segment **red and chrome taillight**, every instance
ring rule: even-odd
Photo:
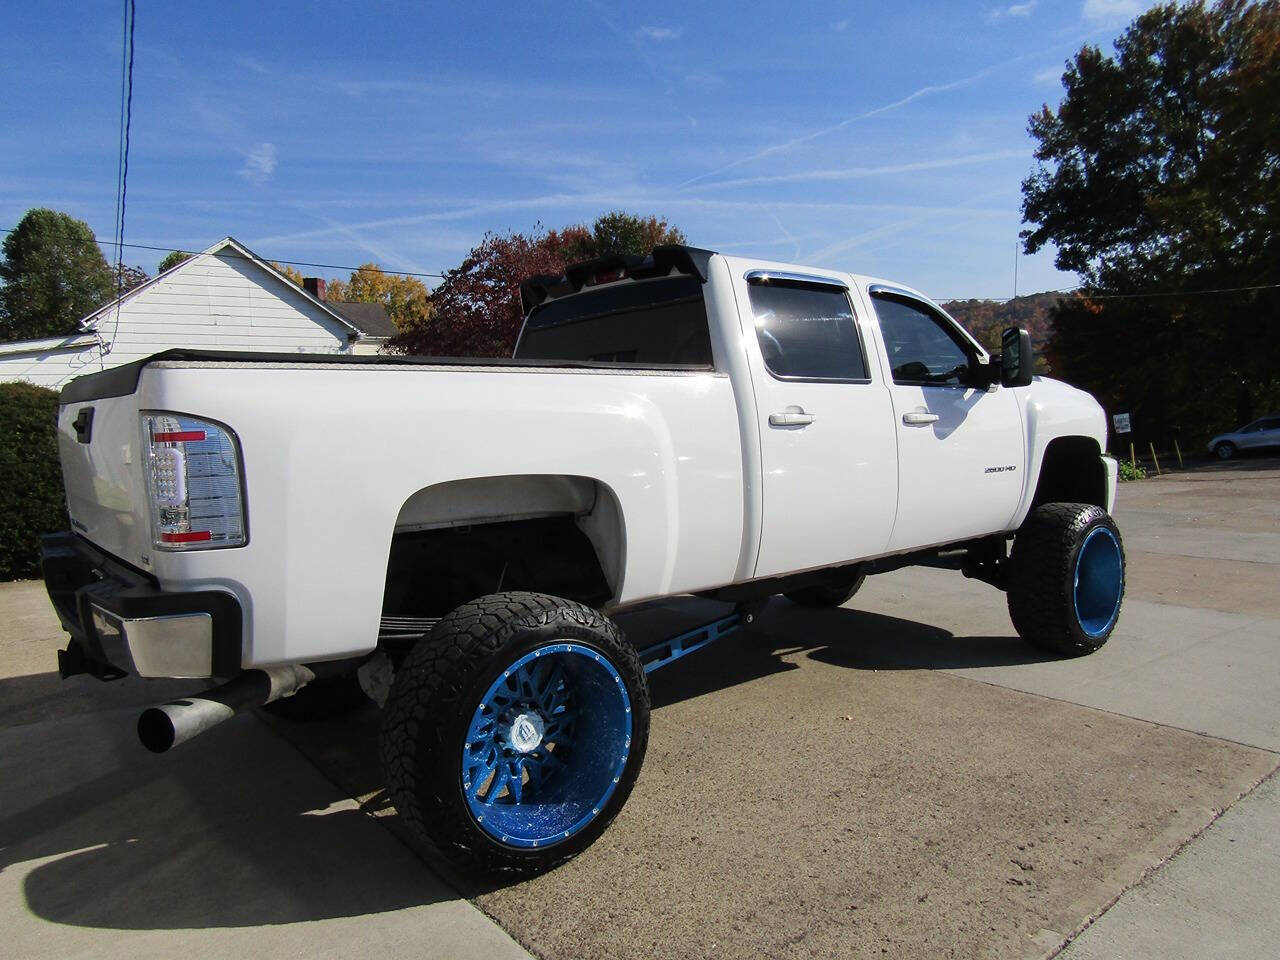
[[[145,414],[142,418],[146,478],[151,511],[153,545],[162,550],[185,550],[240,546],[246,542],[244,513],[241,492],[241,471],[237,440],[227,427],[177,414]]]

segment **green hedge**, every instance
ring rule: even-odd
[[[56,436],[57,392],[22,382],[0,383],[0,581],[39,577],[39,538],[42,533],[67,529],[68,525]]]

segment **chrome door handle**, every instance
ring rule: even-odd
[[[801,412],[785,412],[781,413],[774,413],[769,416],[769,423],[773,426],[802,426],[810,424],[816,419],[815,415]]]
[[[910,412],[902,414],[902,423],[909,425],[925,425],[937,422],[939,419],[939,415],[925,412]]]

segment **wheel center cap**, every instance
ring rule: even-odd
[[[513,719],[509,733],[509,740],[512,748],[521,753],[528,753],[536,749],[542,742],[545,732],[545,723],[541,716],[536,713],[520,713]]]

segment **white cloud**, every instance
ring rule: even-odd
[[[1107,20],[1121,18],[1129,18],[1138,14],[1144,5],[1138,0],[1085,0],[1082,13],[1085,18],[1091,20]]]
[[[682,29],[676,28],[649,26],[640,27],[636,32],[637,38],[645,40],[656,41],[665,41],[678,39],[682,34]]]
[[[1036,86],[1057,86],[1061,81],[1061,76],[1064,71],[1062,66],[1051,66],[1038,71],[1033,77],[1031,82]]]
[[[240,176],[256,186],[263,186],[270,180],[278,164],[277,149],[273,143],[265,142],[260,144],[245,154],[245,163],[238,172]]]
[[[833,28],[835,32],[842,33],[846,31],[852,21],[848,18],[847,18],[834,24]]]
[[[1024,2],[1014,4],[1007,7],[994,9],[988,13],[988,19],[995,20],[1006,18],[1028,18],[1034,10],[1038,4],[1039,0],[1024,0]]]

